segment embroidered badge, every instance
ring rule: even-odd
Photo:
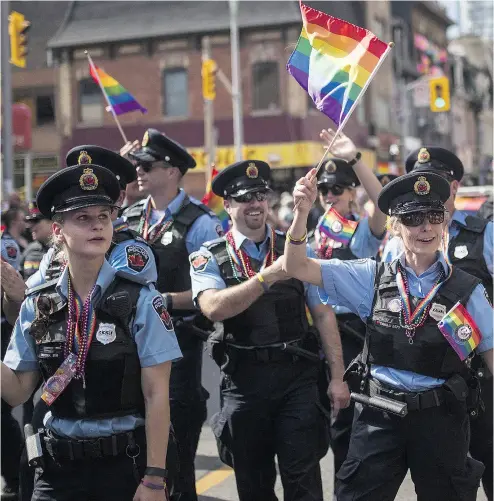
[[[424,176],[419,176],[417,180],[414,184],[414,192],[418,195],[422,196],[424,195],[428,195],[430,191],[430,184]]]
[[[401,309],[401,300],[398,298],[392,298],[387,305],[387,309],[392,312],[394,313],[398,313]]]
[[[469,255],[468,254],[468,249],[466,245],[459,245],[455,247],[454,252],[454,257],[458,259],[462,259]]]
[[[337,168],[337,167],[334,161],[330,160],[325,164],[325,171],[328,173],[332,173],[336,172]]]
[[[429,314],[434,320],[439,321],[445,316],[447,312],[446,307],[447,306],[436,303],[432,303],[432,305]]]
[[[172,231],[168,231],[163,234],[161,239],[161,243],[166,246],[167,245],[171,243],[173,238],[173,234]]]
[[[144,134],[143,138],[141,142],[141,146],[143,147],[147,146],[147,145],[149,141],[149,134],[147,130]]]
[[[88,151],[82,150],[84,151],[81,151],[78,157],[78,164],[83,165],[91,164],[92,163],[92,159],[90,155],[86,152]]]
[[[153,299],[152,304],[153,307],[167,331],[173,331],[173,326],[171,318],[164,304],[162,296],[158,296]]]
[[[248,178],[253,179],[257,178],[258,176],[258,169],[254,162],[250,162],[246,170],[246,174]]]
[[[215,228],[217,235],[220,237],[224,236],[224,232],[223,228],[221,224],[217,224]]]
[[[192,267],[195,272],[200,272],[204,271],[207,265],[211,259],[211,256],[205,255],[199,252],[196,252],[190,255],[190,263]]]
[[[424,163],[428,163],[430,160],[430,154],[426,148],[421,148],[418,153],[417,158],[418,162],[422,164]]]
[[[104,345],[112,343],[116,338],[116,328],[115,324],[107,323],[100,323],[96,335],[96,339]]]
[[[16,246],[6,245],[5,249],[6,249],[7,256],[12,259],[14,259],[17,257],[17,253],[18,253]]]
[[[89,168],[85,168],[83,173],[80,177],[79,181],[80,185],[83,190],[90,191],[95,190],[98,186],[98,180],[97,176],[93,173],[93,169]]]
[[[147,264],[149,260],[149,255],[147,251],[141,247],[136,245],[130,245],[125,248],[128,268],[136,272],[140,272],[144,269]]]

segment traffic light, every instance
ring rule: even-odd
[[[430,97],[430,107],[431,111],[436,112],[445,112],[450,110],[450,96],[449,81],[447,77],[441,77],[437,78],[434,78],[429,81]]]
[[[204,99],[210,100],[214,100],[216,96],[216,85],[215,76],[217,67],[215,61],[211,59],[205,59],[202,64],[202,90]]]
[[[28,51],[27,44],[27,33],[31,25],[30,21],[26,21],[24,15],[16,11],[12,11],[9,17],[9,28],[11,55],[10,62],[16,66],[24,68],[26,67],[26,56]]]

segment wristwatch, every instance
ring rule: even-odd
[[[348,162],[348,165],[352,167],[361,159],[361,152],[357,152],[355,158],[352,160]]]
[[[144,475],[154,476],[161,477],[166,480],[168,476],[168,470],[163,468],[155,467],[146,467],[144,471]]]

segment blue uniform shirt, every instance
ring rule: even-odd
[[[19,272],[21,260],[21,254],[19,246],[16,240],[8,233],[4,232],[1,237],[1,254],[2,258],[6,261]]]
[[[111,266],[117,271],[117,275],[121,276],[142,284],[155,283],[157,279],[157,270],[154,255],[150,248],[146,243],[137,241],[133,239],[130,239],[115,245],[107,259]],[[55,252],[54,248],[50,248],[41,260],[38,271],[29,278],[26,283],[29,289],[45,282],[46,273]],[[144,267],[137,266],[133,263],[134,255],[141,259],[141,266],[144,262]],[[114,228],[118,227],[124,222],[123,218],[119,218],[112,223]]]
[[[365,322],[372,311],[372,305],[374,294],[374,284],[376,269],[376,262],[370,259],[343,261],[336,259],[330,260],[319,260],[323,285],[323,290],[319,289],[323,301],[344,306],[348,308]],[[477,348],[477,352],[482,353],[493,348],[493,325],[492,308],[487,299],[483,285],[477,285],[465,307],[476,323],[482,335],[482,340]],[[371,374],[380,381],[406,391],[420,391],[441,385],[444,380],[418,374],[411,372],[374,365],[371,368]],[[421,298],[425,297],[437,279],[442,266],[448,275],[449,268],[442,253],[438,253],[438,260],[427,270],[418,277],[411,268],[405,266],[404,254],[400,255],[400,261],[405,267],[411,295]]]
[[[141,367],[149,367],[178,359],[182,356],[173,328],[169,331],[151,304],[154,298],[162,296],[155,290],[154,285],[143,285],[138,299],[135,318],[129,327],[137,346]],[[55,418],[49,411],[44,420],[45,426],[60,436],[72,438],[89,438],[106,436],[131,430],[143,425],[145,420],[138,415],[134,415],[103,419],[67,419]],[[14,371],[35,371],[39,370],[35,349],[35,342],[30,333],[30,327],[35,317],[34,296],[29,296],[23,303],[3,362]],[[94,306],[96,305],[116,275],[116,270],[105,260],[97,278],[95,290],[92,297]],[[58,293],[67,299],[67,288],[68,268],[66,268],[60,277],[56,286]]]
[[[192,295],[195,302],[197,305],[197,298],[200,293],[208,289],[216,289],[221,290],[227,287],[220,273],[219,267],[214,257],[210,251],[203,246],[198,252],[208,260],[206,266],[198,272],[191,265]],[[232,233],[237,250],[242,248],[248,256],[255,260],[263,262],[270,249],[270,238],[271,230],[267,224],[266,237],[259,247],[251,240],[238,231],[232,228]],[[311,308],[321,303],[316,287],[310,284],[304,283],[305,292],[307,305]],[[307,255],[310,257],[316,257],[313,251],[307,244]]]
[[[487,225],[484,232],[484,238],[483,255],[488,271],[492,274],[494,274],[493,264],[494,260],[493,255],[493,231],[494,225],[491,220]],[[398,237],[394,237],[389,240],[383,252],[382,260],[388,262],[393,260],[400,255],[403,250],[402,240]],[[452,239],[458,235],[460,229],[457,222],[464,224],[467,214],[459,210],[455,210],[449,224],[448,230],[450,238]]]

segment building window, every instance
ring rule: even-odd
[[[50,95],[41,95],[36,97],[36,124],[39,126],[51,124],[55,123],[55,116],[54,95],[52,94]]]
[[[188,94],[188,74],[186,68],[172,68],[163,70],[163,113],[165,117],[184,117],[188,116],[189,109]]]
[[[80,114],[80,121],[84,123],[102,123],[103,119],[104,105],[104,100],[102,92],[97,83],[96,84],[92,78],[87,78],[79,81],[79,92]]]
[[[252,65],[253,77],[253,94],[252,110],[278,110],[280,105],[279,98],[280,93],[279,84],[279,72],[278,63],[273,61],[258,62]]]

